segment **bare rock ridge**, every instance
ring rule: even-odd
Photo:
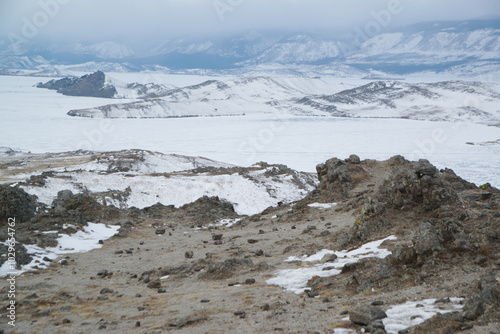
[[[31,203],[25,221],[18,224],[20,264],[29,262],[31,256],[22,245],[54,246],[56,232],[71,235],[90,221],[122,226],[119,233],[103,243],[103,248],[84,254],[70,254],[64,265],[55,262],[35,275],[28,273],[18,279],[22,286],[36,287],[36,295],[30,290],[19,292],[19,333],[49,333],[56,328],[69,331],[95,332],[105,329],[129,332],[138,327],[149,332],[228,332],[238,326],[252,332],[329,332],[342,328],[353,332],[388,333],[497,333],[500,325],[500,191],[488,184],[477,186],[462,179],[449,169],[439,170],[427,160],[409,161],[399,155],[384,161],[362,160],[355,154],[346,159],[333,158],[317,166],[318,185],[302,199],[291,203],[280,203],[252,216],[238,215],[233,205],[216,196],[206,196],[180,207],[158,204],[141,209],[136,208],[120,209],[97,202],[91,193],[74,194],[70,191],[60,191],[50,207],[37,203],[17,185],[0,187],[0,203],[15,213],[19,206]],[[396,237],[381,244],[391,253],[385,258],[369,257],[344,265],[338,274],[312,276],[303,292],[292,293],[265,282],[280,270],[307,269],[307,263],[289,260],[290,255],[312,255],[323,249],[352,250],[370,241],[383,239],[391,235]],[[391,317],[392,306],[417,301],[410,311],[411,320],[422,319],[395,330],[384,321]],[[420,310],[429,298],[437,310],[432,317],[423,319]],[[207,173],[207,167],[200,167],[191,173]],[[330,253],[326,262],[341,261]],[[222,220],[231,221],[231,225],[216,224]],[[71,223],[71,228],[62,228],[63,223]],[[0,233],[0,242],[8,237]],[[459,303],[453,297],[463,298]]]
[[[59,93],[70,96],[81,96],[105,98],[112,98],[116,95],[117,91],[115,87],[105,82],[105,73],[98,71],[94,73],[85,75],[79,78],[69,78],[69,77],[58,80],[53,79],[45,83],[38,83],[35,87],[44,88],[55,90]]]
[[[354,211],[354,223],[350,230],[339,235],[345,247],[354,246],[361,242],[391,234],[402,236],[405,242],[393,247],[391,255],[385,259],[367,258],[353,265],[344,267],[343,272],[353,275],[349,287],[358,293],[365,293],[374,288],[388,290],[398,289],[402,285],[416,285],[425,284],[431,276],[442,275],[452,267],[454,272],[477,272],[474,285],[468,287],[468,291],[478,293],[468,300],[461,315],[434,319],[432,324],[427,323],[414,333],[437,333],[436,329],[442,326],[456,330],[462,327],[464,319],[476,320],[481,315],[483,320],[499,322],[500,288],[499,283],[482,288],[482,281],[491,281],[491,277],[500,278],[500,264],[498,255],[500,250],[500,191],[488,184],[479,187],[460,178],[450,169],[439,170],[426,160],[411,162],[399,156],[380,162],[369,160],[362,161],[354,155],[342,161],[335,158],[317,166],[319,185],[304,201],[342,202],[339,210]],[[310,285],[315,293],[321,294],[327,287],[328,279],[314,279]]]

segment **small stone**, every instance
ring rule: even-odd
[[[46,262],[52,262],[52,260],[45,256],[42,260]]]
[[[52,310],[51,308],[47,308],[49,309],[41,310],[40,310],[34,313],[33,316],[36,317],[40,317],[47,316],[51,314]]]
[[[263,305],[259,308],[264,311],[268,311],[270,309],[270,305],[267,303]]]
[[[371,325],[374,329],[375,328],[385,329],[385,327],[382,320],[376,320],[371,323]]]
[[[136,321],[135,326],[136,327],[140,327],[141,326],[141,322],[140,321]]]
[[[294,225],[290,228],[292,229],[296,229],[296,226]]]
[[[114,290],[109,288],[104,288],[100,290],[100,294],[103,294],[114,293]]]
[[[260,249],[256,251],[255,254],[256,256],[260,256],[264,255],[264,251],[261,249]]]
[[[123,254],[124,253],[123,250],[117,250],[119,251],[115,251],[114,254]]]
[[[382,301],[375,301],[370,304],[373,306],[377,306],[384,305],[384,302]]]
[[[203,299],[202,298],[201,303],[208,303],[211,301],[208,299]]]
[[[192,251],[186,251],[185,254],[185,258],[193,258],[194,254],[194,252]]]
[[[138,298],[142,297],[143,296],[139,293],[136,293],[135,297]]]
[[[98,240],[98,244],[104,244],[104,241],[102,240]]]
[[[260,229],[259,232],[259,234],[263,234],[266,232],[264,230]]]
[[[159,228],[155,230],[155,234],[160,235],[162,235],[166,233],[166,229],[162,228],[164,229],[162,229]]]
[[[255,283],[257,281],[253,278],[248,278],[250,279],[246,279],[245,282],[246,285],[250,285]]]
[[[145,309],[145,307],[143,306],[139,306],[138,309],[138,311],[144,311]]]
[[[326,297],[321,301],[324,303],[329,303],[330,301],[331,300],[327,297]]]
[[[106,269],[102,269],[104,270],[100,270],[97,274],[97,276],[100,276],[104,278],[104,277],[109,276],[110,276],[110,272]]]
[[[108,328],[105,326],[107,325],[102,324],[102,325],[98,327],[99,330]]]
[[[67,265],[68,265],[68,261],[65,259],[64,259],[60,261],[60,264],[64,266]]]
[[[66,318],[62,320],[62,323],[65,324],[71,323],[72,322],[68,319]]]
[[[307,291],[307,296],[310,298],[314,298],[318,296],[319,295],[317,291]]]
[[[223,235],[224,234],[213,234],[212,236],[212,240],[219,241],[222,239]]]
[[[435,302],[435,304],[442,303],[450,303],[451,301],[449,297],[444,298],[438,299]]]
[[[167,292],[166,288],[159,288],[158,291],[158,293],[166,293]]]
[[[161,281],[159,280],[154,280],[156,281],[152,281],[147,284],[147,287],[153,289],[157,289],[161,287]]]
[[[341,315],[345,315],[349,314],[349,311],[347,310],[343,310],[345,311],[341,311],[340,314]]]
[[[321,262],[323,263],[330,262],[334,262],[337,258],[337,254],[336,256],[333,252],[332,254],[326,254],[322,257]]]
[[[278,228],[277,227],[273,227],[272,230],[273,231],[278,231]]]
[[[239,316],[246,314],[246,312],[241,310],[234,312],[234,315]]]
[[[257,243],[259,241],[255,239],[248,239],[247,242],[251,244]]]

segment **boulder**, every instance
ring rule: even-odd
[[[353,323],[358,325],[367,326],[371,324],[376,320],[382,319],[387,317],[387,315],[380,307],[372,306],[366,306],[368,307],[363,307],[349,311],[349,320]]]

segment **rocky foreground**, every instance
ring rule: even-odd
[[[218,197],[202,197],[191,203],[176,207],[161,204],[140,208],[120,208],[100,202],[89,192],[60,191],[51,205],[37,210],[40,204],[20,187],[0,186],[1,219],[3,224],[0,240],[7,240],[6,223],[11,214],[18,216],[17,239],[24,245],[37,244],[41,247],[57,246],[57,235],[79,232],[90,222],[121,226],[119,232],[111,238],[100,242],[103,247],[84,253],[74,253],[50,260],[47,269],[32,269],[16,279],[16,327],[8,326],[3,315],[0,321],[5,333],[96,333],[105,332],[128,333],[362,333],[500,333],[500,191],[488,184],[478,187],[460,178],[451,170],[438,170],[427,161],[409,162],[399,155],[382,162],[352,156],[347,160],[332,159],[317,167],[319,184],[302,199],[291,203],[281,202],[255,215],[243,216],[237,213],[233,204]],[[398,328],[391,319],[395,305],[408,305],[406,318]],[[360,253],[358,248],[376,240],[383,240],[364,257],[351,262],[348,254]],[[30,263],[34,257],[19,244],[18,251],[19,265]],[[2,290],[2,314],[6,313],[9,300],[6,285]],[[435,309],[432,317],[420,312],[428,303]],[[303,273],[321,271],[309,277]]]

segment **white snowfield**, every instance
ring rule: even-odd
[[[50,205],[60,190],[68,189],[75,193],[79,193],[84,189],[94,193],[103,193],[99,200],[104,204],[124,208],[136,207],[143,208],[159,203],[178,207],[190,203],[203,196],[216,196],[233,204],[237,213],[243,215],[250,215],[258,213],[270,206],[274,206],[281,202],[292,202],[302,198],[313,189],[316,182],[315,176],[299,172],[275,174],[277,170],[275,166],[263,167],[255,166],[246,173],[230,172],[192,172],[196,168],[229,168],[235,166],[202,158],[189,157],[137,150],[117,152],[115,158],[111,153],[104,158],[87,163],[51,169],[57,172],[57,176],[47,178],[45,186],[21,186],[29,193],[37,196],[39,201]],[[108,173],[110,169],[119,168],[127,167],[126,171]],[[121,197],[112,195],[122,191]]]
[[[13,265],[7,261],[0,267],[0,278],[11,274],[18,275],[24,272],[32,269],[36,266],[39,268],[45,268],[52,262],[43,259],[55,260],[58,256],[65,254],[87,252],[94,249],[101,248],[103,244],[99,244],[99,240],[107,240],[118,232],[119,226],[91,223],[89,222],[87,226],[82,230],[70,235],[64,234],[59,234],[58,243],[57,247],[52,247],[42,248],[36,245],[23,245],[32,257],[32,261],[28,264],[24,265],[19,269],[9,268]]]

